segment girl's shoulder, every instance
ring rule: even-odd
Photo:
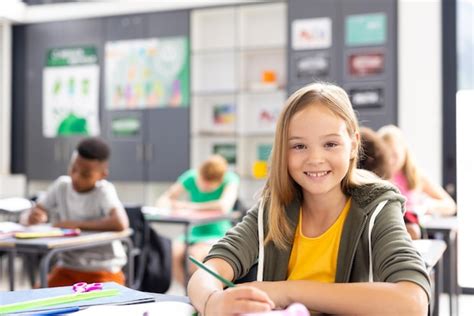
[[[400,193],[398,189],[394,185],[387,181],[378,181],[380,182],[367,183],[356,186],[350,190],[349,194],[352,198],[353,203],[364,209],[371,209],[371,206],[379,203],[384,200],[393,201],[399,201],[403,205],[405,199]]]

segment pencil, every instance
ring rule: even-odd
[[[198,260],[191,256],[189,256],[189,260],[190,260],[199,267],[209,273],[220,281],[228,287],[235,287],[235,284],[221,276],[215,272],[210,269],[202,263],[198,261]]]
[[[79,311],[79,307],[64,307],[66,308],[61,308],[48,310],[40,312],[32,312],[32,315],[42,316],[45,315],[62,315],[72,313]]]

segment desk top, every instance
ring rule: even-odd
[[[168,213],[160,212],[158,208],[156,212],[152,212],[154,208],[150,207],[146,207],[147,212],[144,212],[145,220],[152,222],[168,223],[177,224],[189,224],[194,225],[210,223],[225,220],[231,220],[235,219],[235,215],[232,213],[224,214],[220,211],[205,211],[183,210],[175,211]]]
[[[28,248],[45,249],[51,249],[86,244],[90,242],[102,242],[118,240],[124,238],[131,236],[133,231],[131,228],[126,230],[117,232],[107,231],[82,231],[80,236],[64,237],[52,237],[44,238],[22,239],[18,239],[11,237],[0,240],[0,248],[19,248],[23,249]]]
[[[431,270],[437,263],[441,258],[443,254],[446,249],[446,244],[443,240],[427,239],[422,239],[418,240],[414,240],[413,243],[415,247],[420,253],[428,269]]]
[[[445,217],[433,216],[428,216],[430,217],[425,217],[421,219],[421,223],[422,227],[428,230],[441,231],[457,231],[458,227],[458,220],[457,216],[449,216]]]

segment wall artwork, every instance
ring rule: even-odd
[[[48,50],[46,65],[43,71],[43,135],[47,138],[84,135],[95,136],[99,134],[99,121],[98,117],[99,109],[99,70],[97,53],[95,47],[77,47],[73,48],[57,48]]]
[[[213,105],[212,113],[213,117],[213,123],[216,127],[232,125],[235,123],[236,117],[236,109],[235,104],[227,103],[218,103]]]
[[[356,88],[352,88],[348,90],[351,102],[354,108],[380,107],[384,105],[384,100],[383,89],[380,87],[360,87]]]
[[[384,69],[384,53],[380,52],[366,52],[364,53],[355,53],[349,54],[348,58],[349,74],[356,77],[363,77],[373,75],[379,75],[383,73]]]
[[[347,46],[383,45],[386,41],[387,31],[387,17],[385,13],[371,13],[369,14],[350,15],[346,17],[345,24],[345,41]]]
[[[293,21],[291,26],[292,46],[292,50],[324,49],[331,47],[332,43],[332,20],[328,17],[322,17],[324,18],[302,19]]]
[[[106,98],[106,106],[108,110],[131,109],[139,109],[163,107],[189,106],[189,46],[187,37],[170,37],[168,38],[158,38],[108,42],[105,48],[105,64],[106,74],[105,78]]]

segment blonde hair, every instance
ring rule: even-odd
[[[227,171],[228,165],[227,161],[222,156],[218,155],[212,155],[207,159],[203,162],[199,169],[199,173],[203,180],[210,182],[222,182],[226,171]]]
[[[326,107],[346,123],[348,133],[356,143],[356,154],[351,156],[348,172],[341,182],[341,189],[345,194],[349,194],[350,189],[368,181],[372,181],[363,176],[359,176],[356,168],[360,149],[360,143],[355,136],[359,131],[358,121],[346,92],[341,88],[335,85],[327,83],[314,83],[301,88],[289,97],[277,121],[273,147],[271,151],[269,176],[262,193],[262,199],[268,209],[268,223],[269,230],[265,242],[272,242],[278,247],[283,249],[292,244],[290,239],[291,231],[285,208],[295,199],[302,199],[302,192],[300,187],[291,177],[288,170],[288,130],[291,119],[297,113],[312,105],[321,105]]]
[[[408,188],[411,190],[418,188],[421,184],[421,180],[419,171],[404,139],[402,131],[394,125],[386,125],[379,129],[378,133],[383,140],[388,144],[392,145],[397,144],[403,146],[405,154],[405,160],[402,167],[402,171],[405,176],[407,180]]]

